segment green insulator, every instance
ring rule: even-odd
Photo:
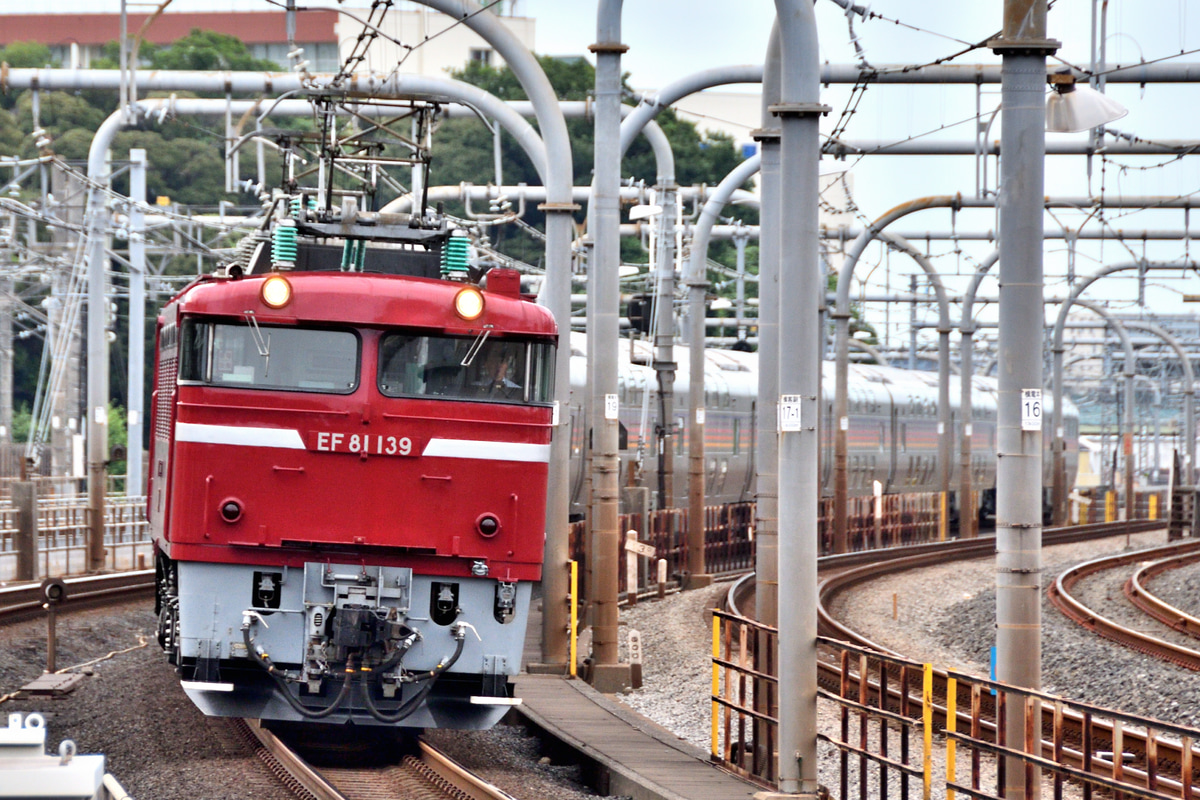
[[[341,271],[355,271],[362,272],[364,266],[366,246],[365,241],[359,240],[346,240],[344,244],[341,263]]]
[[[449,237],[443,247],[441,257],[441,271],[442,277],[455,277],[468,275],[468,257],[469,239],[466,235],[456,232]]]
[[[285,219],[280,221],[274,228],[272,246],[272,264],[293,266],[296,262],[298,255],[298,248],[297,233],[294,221]]]
[[[301,210],[301,196],[297,196],[290,198],[289,205],[290,212],[293,217],[298,217]],[[308,210],[315,210],[316,206],[316,201],[314,197],[308,197],[307,200],[306,206]]]

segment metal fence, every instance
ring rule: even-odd
[[[946,531],[941,493],[916,493],[905,495],[886,495],[880,498],[880,515],[875,514],[875,497],[851,497],[851,529],[849,549],[853,551],[938,540]],[[687,531],[689,514],[687,509],[665,509],[660,511],[619,515],[620,531],[636,531],[638,542],[654,546],[654,558],[638,557],[637,593],[653,591],[657,587],[655,561],[666,560],[668,580],[675,582],[685,573],[688,561]],[[705,565],[708,573],[720,575],[753,569],[755,556],[754,537],[755,503],[741,503],[705,507]],[[586,571],[586,522],[576,522],[571,525],[570,551],[580,570]],[[833,553],[832,526],[833,500],[823,498],[820,509],[821,553]],[[627,575],[628,558],[619,558],[619,585],[629,590]]]
[[[87,571],[87,497],[75,495],[39,497],[37,503],[38,569],[41,576],[58,576],[79,574]],[[146,517],[146,497],[111,495],[105,501],[105,530],[106,568],[113,570],[143,568],[152,547]],[[0,502],[0,578],[11,579],[16,573],[17,508],[7,499]]]
[[[826,787],[835,800],[898,797],[905,800],[919,792],[926,800],[933,794],[990,800],[1004,799],[1008,769],[1022,769],[1027,797],[1033,797],[1040,781],[1060,800],[1069,781],[1078,787],[1084,800],[1102,795],[1150,800],[1189,800],[1200,795],[1200,783],[1194,767],[1200,757],[1200,730],[1029,690],[864,649],[820,636],[821,700],[837,705],[837,730],[820,732],[818,740],[837,751],[838,785]],[[774,666],[760,661],[760,654],[775,652],[776,629],[727,613],[714,610],[711,759],[727,768],[772,789],[776,780],[777,730]],[[1025,733],[1019,743],[1005,740],[1010,720]]]
[[[1072,497],[1077,509],[1078,524],[1092,524],[1117,521],[1125,514],[1124,493],[1101,487],[1093,489],[1085,490]],[[1134,502],[1135,516],[1139,519],[1168,519],[1170,490],[1164,488],[1152,490],[1135,491]]]

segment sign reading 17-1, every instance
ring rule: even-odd
[[[1021,431],[1037,431],[1042,430],[1043,418],[1042,389],[1023,389],[1021,400]]]

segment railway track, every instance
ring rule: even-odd
[[[309,800],[384,800],[400,797],[410,800],[514,800],[511,796],[468,771],[425,741],[417,741],[415,751],[386,758],[383,763],[349,766],[314,766],[292,746],[254,720],[232,720],[232,724],[254,749],[257,756],[297,797]]]
[[[1192,564],[1200,560],[1200,549],[1166,558],[1144,566],[1135,572],[1125,584],[1124,592],[1133,604],[1145,613],[1178,631],[1200,639],[1200,619],[1164,601],[1148,589],[1147,584],[1150,579],[1165,572]]]
[[[511,796],[471,773],[426,742],[418,741],[386,762],[352,766],[314,767],[289,744],[261,726],[257,720],[230,719],[228,723],[250,751],[293,796],[307,800],[380,800],[399,797],[414,800],[512,800]],[[45,615],[44,606],[53,599],[58,614],[65,614],[150,597],[154,589],[154,570],[70,578],[37,584],[24,584],[0,589],[0,627]]]
[[[48,591],[56,592],[55,601],[62,612],[90,609],[153,595],[155,578],[154,569],[65,578],[54,582],[32,583],[0,588],[0,624],[9,624],[44,614],[43,607],[50,599]],[[50,589],[51,586],[61,586],[61,590]]]
[[[1135,650],[1195,671],[1200,671],[1200,651],[1167,641],[1145,632],[1130,628],[1100,614],[1085,605],[1072,595],[1071,590],[1079,581],[1089,576],[1150,560],[1160,563],[1166,562],[1166,568],[1176,564],[1179,557],[1200,560],[1200,542],[1192,540],[1137,552],[1105,557],[1086,562],[1064,572],[1050,585],[1048,592],[1050,599],[1063,614],[1085,628],[1105,638]],[[1134,582],[1146,567],[1140,570],[1125,583],[1125,594],[1133,599],[1135,595],[1142,602],[1134,601],[1139,608],[1154,608],[1156,612],[1146,612],[1173,627],[1178,623],[1185,624],[1190,618],[1195,630],[1200,630],[1199,622],[1178,612],[1139,588],[1141,580]]]
[[[1200,758],[1189,741],[1155,736],[1149,742],[1137,726],[1119,725],[1042,706],[1042,757],[1093,774],[1110,775],[1117,771],[1130,780],[1153,786],[1168,796],[1195,797],[1195,787],[1160,777],[1159,772]],[[819,562],[818,634],[898,658],[908,658],[855,632],[833,618],[826,610],[838,594],[851,590],[854,586],[886,575],[955,560],[987,557],[994,553],[994,539],[988,538],[898,548],[881,553],[863,552],[823,558]],[[1162,522],[1120,523],[1045,530],[1042,541],[1047,546],[1160,529]],[[896,680],[890,676],[883,690],[888,708],[921,708],[921,685]],[[838,656],[822,647],[818,680],[821,687],[836,695],[843,691],[847,676]],[[947,673],[934,669],[932,700],[934,719],[941,726],[946,722]],[[730,610],[746,607],[754,589],[747,579],[731,588]],[[966,710],[971,699],[960,696],[956,704],[957,729],[965,731],[972,721]],[[880,684],[872,679],[860,701],[879,705]],[[1115,771],[1111,753],[1118,741],[1125,758]],[[991,715],[994,699],[985,692],[980,699],[986,717]],[[984,720],[980,734],[995,743],[995,727]],[[1146,559],[1146,550],[1130,558],[1132,562]]]

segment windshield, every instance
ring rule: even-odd
[[[216,385],[328,393],[351,393],[358,385],[359,338],[351,331],[289,327],[259,326],[254,323],[205,323],[187,320],[183,323],[180,380]]]
[[[490,338],[478,343],[476,338],[392,333],[381,339],[378,380],[381,393],[388,396],[420,396],[513,403],[549,403],[553,398],[553,344]]]

